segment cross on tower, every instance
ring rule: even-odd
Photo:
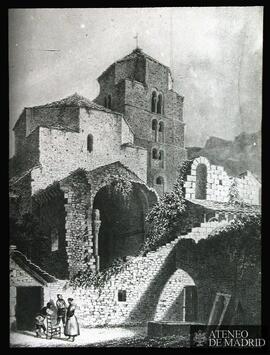
[[[138,48],[138,33],[135,34],[137,35],[133,38],[136,39],[136,48]]]

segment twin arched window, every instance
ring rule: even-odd
[[[165,113],[164,112],[163,97],[162,93],[158,93],[155,91],[152,92],[151,103],[151,112],[161,114]]]
[[[155,118],[152,122],[152,141],[157,142],[157,141],[163,143],[164,141],[164,123],[161,121],[160,120],[159,124]]]
[[[90,152],[94,151],[93,150],[93,138],[92,134],[89,134],[87,137],[87,150]]]

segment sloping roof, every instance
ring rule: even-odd
[[[125,56],[121,59],[115,62],[117,63],[125,61],[132,59],[136,59],[138,56],[142,56],[150,60],[159,64],[163,65],[163,66],[168,68],[169,67],[165,65],[160,62],[147,54],[144,52],[143,52],[141,48],[136,48],[129,54]]]
[[[57,280],[56,278],[40,268],[40,267],[30,261],[24,254],[19,251],[15,249],[16,250],[11,250],[10,255],[11,259],[16,263],[26,272],[31,276],[41,283],[46,285],[47,283],[56,282]]]
[[[74,93],[74,94],[60,100],[45,104],[36,106],[29,107],[25,107],[22,113],[16,122],[13,128],[13,130],[14,130],[23,117],[23,112],[28,108],[50,108],[73,107],[80,107],[92,109],[100,111],[102,111],[119,115],[123,116],[122,115],[121,113],[111,110],[88,99],[77,93]],[[53,125],[47,126],[43,123],[38,126],[40,126],[65,130],[76,131],[72,129],[62,125],[58,123],[56,123]]]
[[[125,165],[123,164],[119,161],[115,161],[115,162],[108,164],[106,164],[102,166],[100,166],[90,171],[88,171],[88,174],[97,174],[106,168],[108,169],[113,167],[118,168],[122,168],[126,170],[131,174],[135,177],[134,178],[138,180],[138,182],[143,182],[137,175],[136,173],[131,170]]]
[[[17,175],[13,176],[9,179],[9,186],[10,188],[16,184],[18,182],[29,174],[31,173],[31,171],[39,167],[40,167],[40,165],[36,165],[23,172]]]
[[[105,111],[111,113],[115,113],[115,112],[96,103],[82,96],[77,93],[74,93],[74,94],[60,100],[38,106],[33,106],[36,108],[46,108],[50,107],[54,108],[63,107],[69,107],[67,106],[74,107],[83,107],[98,110]],[[121,113],[116,113],[119,114]]]
[[[120,59],[111,64],[99,77],[100,78],[111,68],[117,63],[119,63],[130,60],[135,59],[139,57],[143,57],[154,62],[159,64],[167,68],[169,68],[168,69],[171,75],[171,71],[170,68],[157,60],[150,56],[144,52],[143,52],[141,48],[135,48],[132,52]]]

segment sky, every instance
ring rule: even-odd
[[[241,132],[255,132],[261,128],[263,15],[263,7],[235,7],[120,8],[54,9],[9,9],[9,76],[10,88],[9,92],[10,110],[10,157],[14,152],[14,138],[12,129],[23,108],[44,104],[64,98],[76,92],[90,99],[94,99],[99,94],[99,86],[96,79],[105,69],[115,61],[130,53],[136,46],[135,36],[138,32],[139,46],[143,51],[171,68],[174,79],[174,90],[184,97],[185,146],[203,146],[207,138],[215,136],[231,140]]]

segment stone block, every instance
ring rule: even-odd
[[[186,188],[186,193],[192,194],[193,192],[194,194],[194,190],[191,188]]]
[[[192,183],[189,181],[188,181],[184,183],[184,187],[189,188],[193,187],[192,186]]]
[[[196,176],[188,175],[187,177],[187,181],[196,181]]]

